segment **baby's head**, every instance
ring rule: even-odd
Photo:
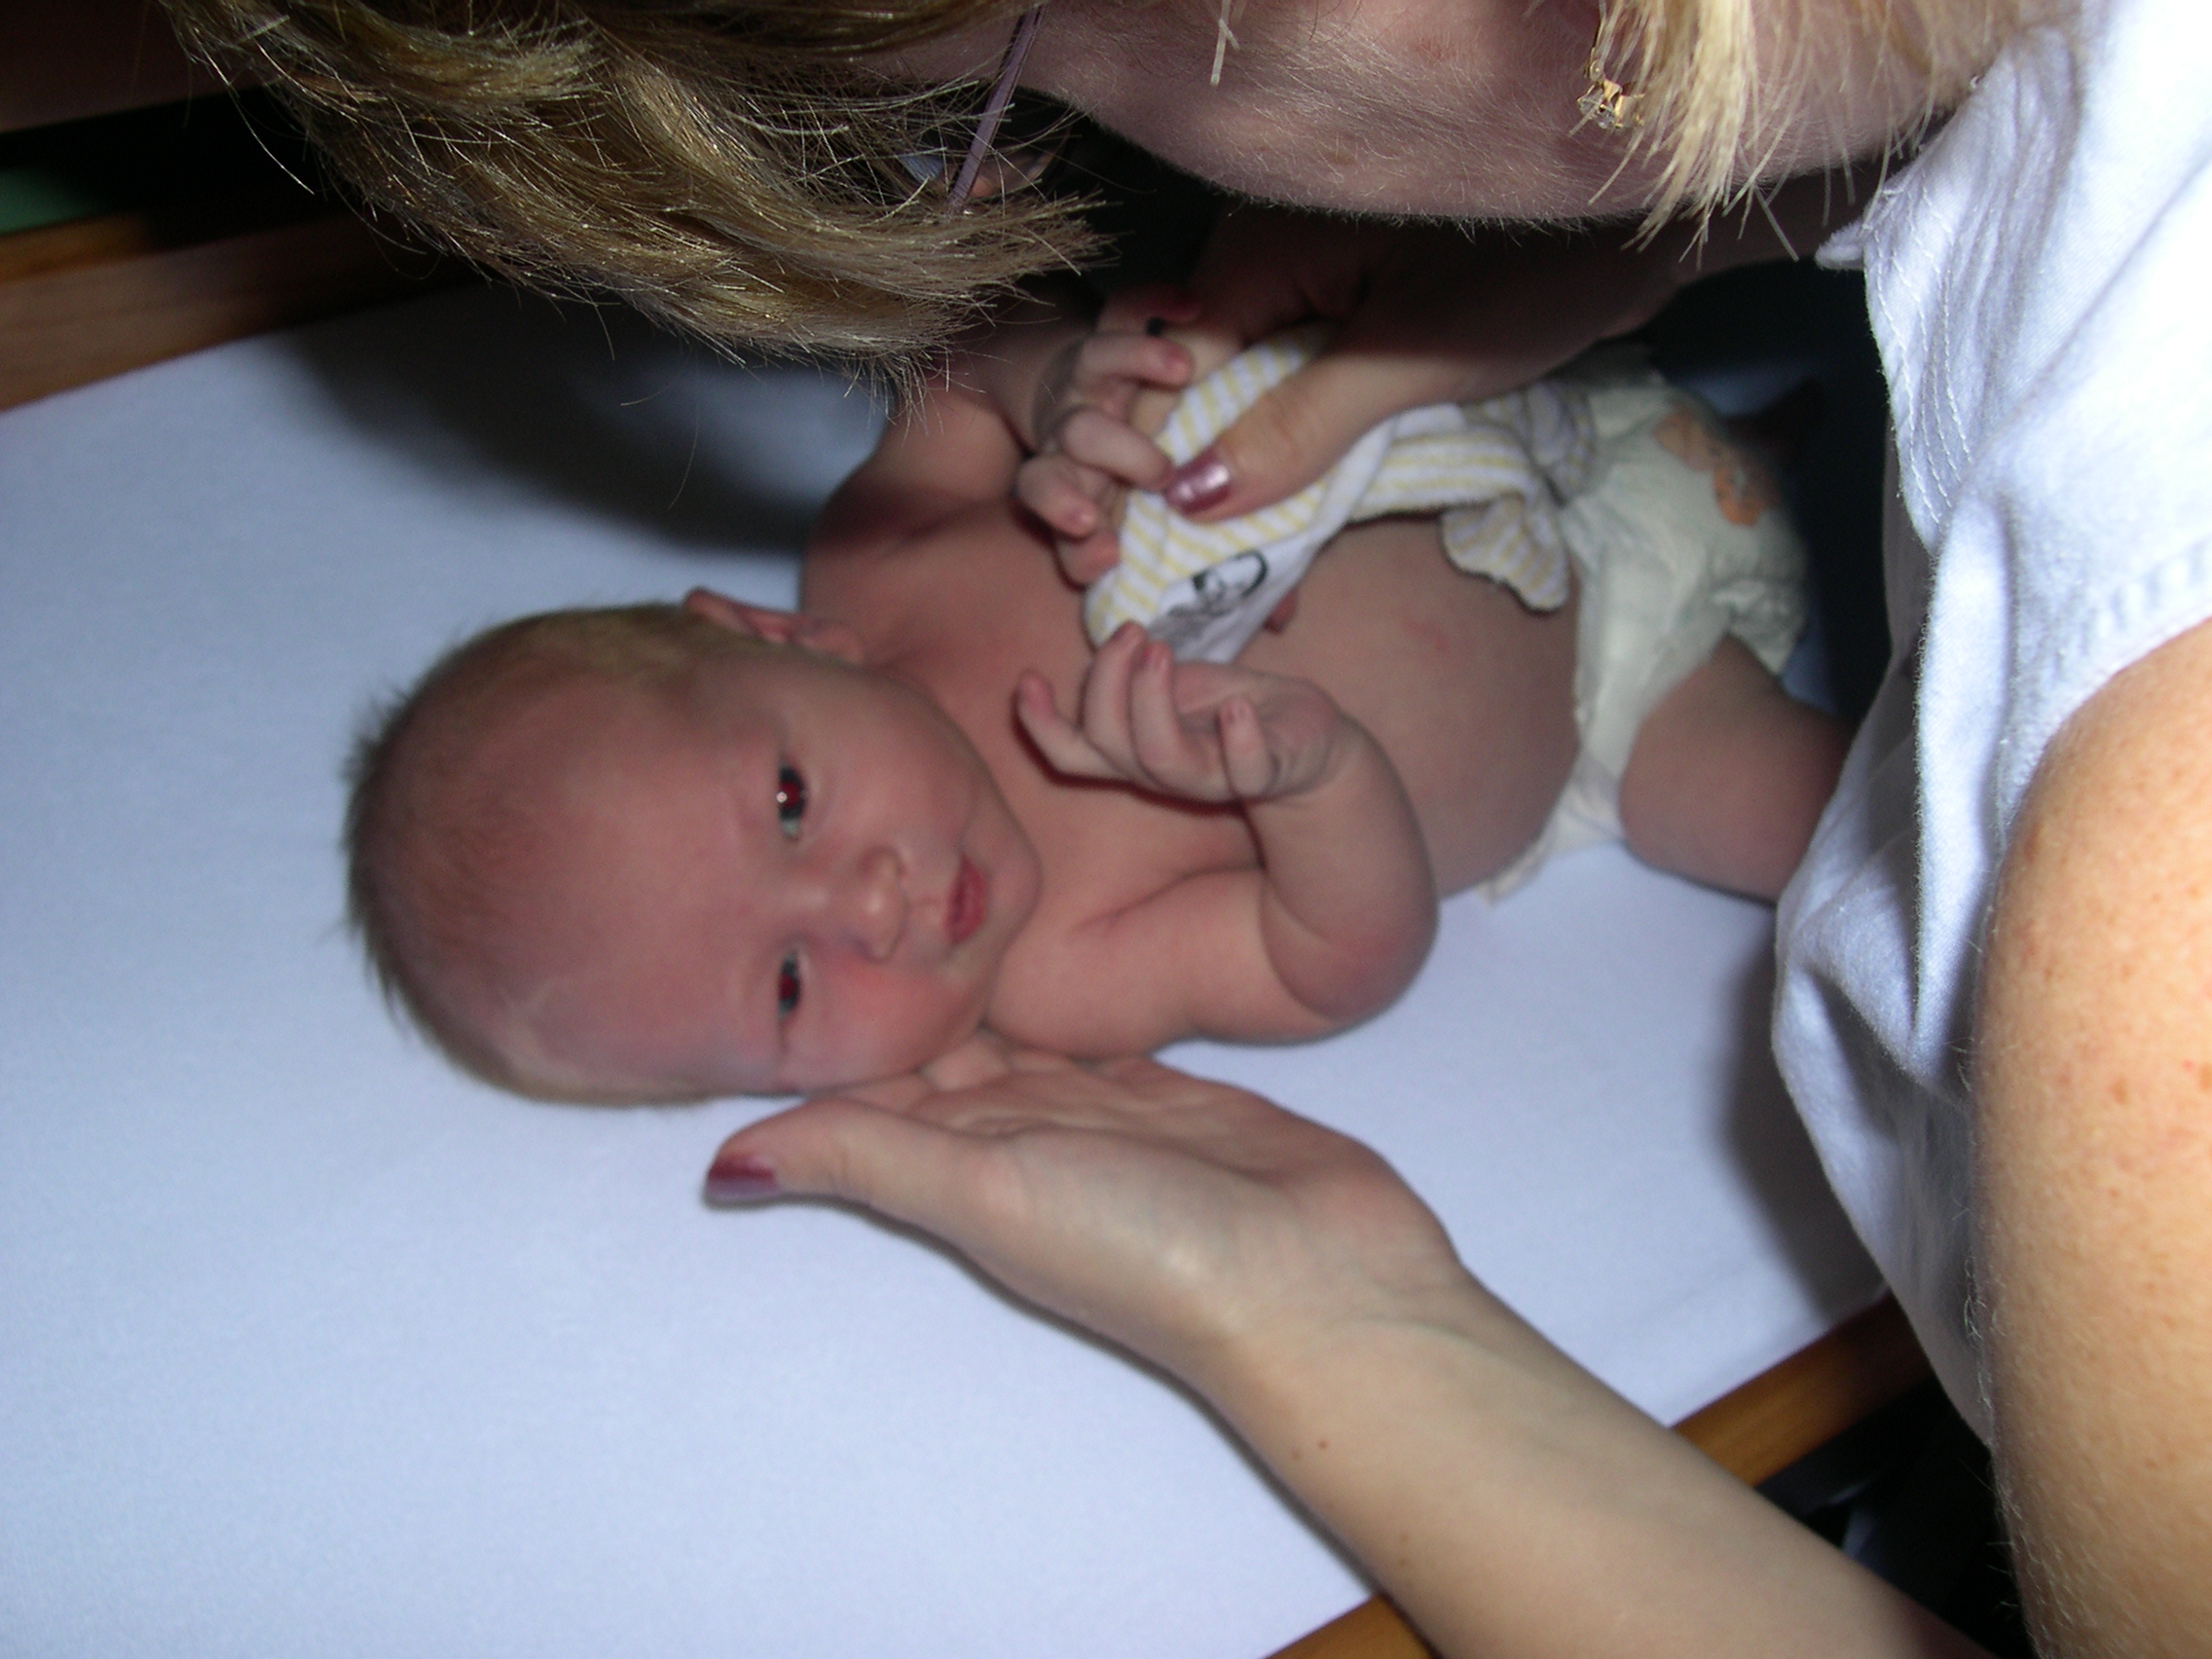
[[[1001,960],[1037,900],[1040,864],[974,747],[925,694],[865,665],[858,636],[841,624],[695,592],[683,605],[554,612],[498,626],[451,652],[364,734],[355,751],[347,834],[350,912],[385,989],[460,1064],[500,1086],[550,1098],[623,1101],[817,1089],[909,1070],[956,1047],[983,1020]]]

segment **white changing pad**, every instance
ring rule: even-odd
[[[524,1105],[462,1081],[388,1022],[340,928],[339,761],[357,711],[467,630],[530,608],[676,595],[694,581],[788,603],[802,524],[875,431],[868,400],[808,374],[689,357],[633,323],[471,289],[168,364],[0,416],[0,1648],[9,1653],[617,1659],[624,1655],[1150,1655],[1255,1659],[1351,1605],[1366,1588],[1192,1400],[1155,1375],[1001,1297],[930,1244],[823,1205],[714,1213],[696,1196],[712,1148],[759,1105],[620,1111]],[[1178,1051],[1179,1063],[1248,1083],[1378,1145],[1437,1206],[1470,1264],[1568,1349],[1658,1417],[1677,1419],[1805,1343],[1877,1290],[1765,1058],[1768,912],[1652,874],[1607,849],[1564,860],[1506,904],[1452,903],[1433,963],[1403,1004],[1360,1031],[1309,1049]]]

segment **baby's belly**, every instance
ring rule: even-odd
[[[1530,612],[1508,589],[1455,570],[1445,558],[1431,520],[1388,520],[1348,531],[1318,560],[1301,587],[1298,610],[1282,633],[1263,633],[1241,656],[1249,667],[1312,678],[1377,737],[1394,761],[1415,802],[1442,891],[1458,891],[1495,873],[1535,837],[1566,783],[1577,747],[1572,706],[1575,643],[1574,605],[1544,614]]]

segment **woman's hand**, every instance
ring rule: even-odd
[[[1306,793],[1324,782],[1344,756],[1348,724],[1333,700],[1312,682],[1206,662],[1176,663],[1169,648],[1132,622],[1124,624],[1093,656],[1086,672],[1075,721],[1058,712],[1051,686],[1039,674],[1024,674],[1016,690],[1015,711],[1022,727],[1051,766],[1064,776],[1127,782],[1159,793],[1195,801],[1253,803]]]
[[[1135,1058],[1095,1067],[973,1044],[957,1088],[915,1077],[796,1106],[726,1140],[706,1182],[717,1202],[806,1194],[848,1199],[941,1237],[1017,1294],[1116,1341],[1193,1384],[1371,1570],[1440,1654],[1723,1659],[1787,1652],[1853,1659],[1968,1659],[1972,1646],[1620,1400],[1516,1318],[1463,1271],[1433,1215],[1374,1152],[1250,1093]]]
[[[1229,214],[1214,234],[1191,284],[1206,327],[1250,343],[1315,315],[1341,324],[1329,350],[1248,410],[1205,451],[1173,472],[1162,491],[1178,512],[1210,521],[1242,515],[1290,495],[1326,471],[1365,431],[1393,414],[1427,404],[1487,398],[1521,387],[1567,361],[1599,340],[1639,328],[1673,297],[1687,272],[1678,257],[1685,238],[1675,232],[1641,244],[1620,226],[1582,234],[1533,230],[1520,234],[1346,223],[1275,208],[1243,208]]]
[[[1361,1145],[1247,1092],[1138,1058],[1090,1067],[1038,1052],[1003,1051],[992,1066],[977,1045],[962,1055],[963,1084],[942,1088],[921,1076],[805,1103],[752,1125],[723,1143],[706,1182],[717,1202],[801,1194],[845,1198],[942,1237],[1017,1294],[1109,1337],[1214,1395],[1272,1371],[1273,1363],[1327,1340],[1319,1334],[1394,1318],[1420,1318],[1434,1304],[1477,1294],[1437,1221],[1382,1159]]]

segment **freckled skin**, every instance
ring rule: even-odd
[[[2072,717],[2045,756],[2025,802],[1990,926],[1976,1043],[1976,1272],[1985,1300],[1985,1346],[2009,1513],[2034,1571],[2023,1583],[2032,1618],[2082,1637],[2079,1652],[2195,1652],[2212,1621],[2212,1504],[2204,1476],[2212,1464],[2212,1129],[2205,991],[2212,985],[2212,916],[2185,898],[2212,864],[2212,834],[2200,805],[2212,791],[2212,753],[2202,713],[2212,692],[2212,627],[2198,626],[2119,675]]]

